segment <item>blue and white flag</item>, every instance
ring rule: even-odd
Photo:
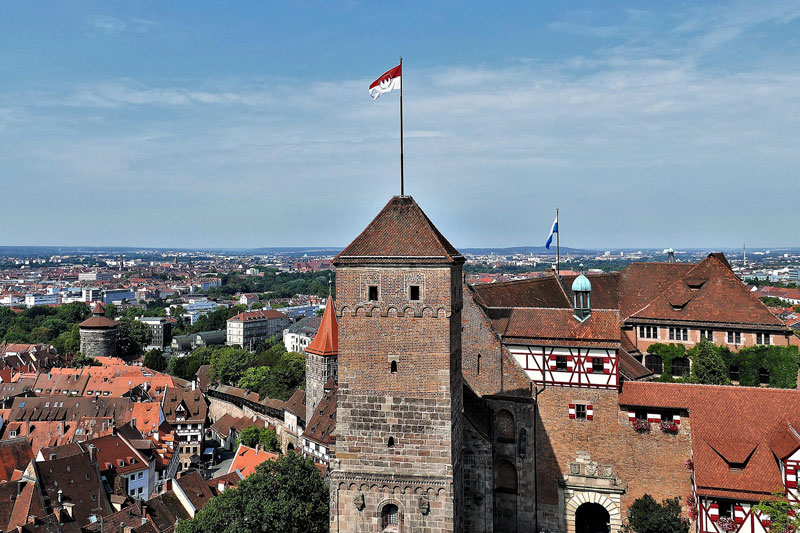
[[[546,242],[545,247],[549,250],[551,243],[552,243],[554,234],[558,233],[558,217],[557,215],[554,221],[548,238]]]

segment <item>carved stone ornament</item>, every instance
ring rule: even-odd
[[[571,475],[580,475],[581,469],[580,463],[569,463],[569,470]]]
[[[602,477],[609,478],[613,477],[613,467],[611,466],[604,466],[602,470]]]
[[[353,497],[353,503],[356,508],[358,511],[362,511],[364,509],[365,505],[365,499],[363,493],[359,493],[359,494]]]
[[[591,462],[586,465],[585,469],[587,477],[588,476],[596,476],[597,472],[597,463],[593,462]]]
[[[525,428],[521,428],[519,432],[518,447],[519,458],[525,458],[527,450],[527,431]]]
[[[430,502],[428,496],[420,496],[418,502],[418,507],[421,514],[426,515],[430,512]]]

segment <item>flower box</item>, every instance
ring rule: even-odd
[[[631,422],[633,429],[638,432],[643,433],[649,432],[651,427],[650,422],[646,420],[642,420],[635,418]]]
[[[660,423],[660,427],[663,432],[673,434],[677,434],[679,429],[678,424],[670,421],[663,421]]]

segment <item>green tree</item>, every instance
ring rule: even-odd
[[[155,348],[146,352],[143,358],[143,366],[159,372],[166,370],[167,366],[167,361],[160,349]]]
[[[80,368],[86,366],[101,366],[101,363],[94,358],[90,356],[85,355],[81,353],[75,355],[70,363],[70,367],[76,368]]]
[[[251,426],[244,429],[241,434],[238,443],[253,448],[259,445],[264,449],[269,451],[276,452],[280,452],[280,442],[276,433],[273,429],[265,427]]]
[[[761,514],[765,514],[769,515],[770,522],[769,533],[794,533],[800,530],[800,504],[789,502],[783,492],[780,491],[775,493],[773,499],[765,500],[760,501],[755,507],[756,511]]]
[[[232,347],[225,347],[214,351],[211,357],[210,366],[210,378],[225,384],[237,384],[246,371],[253,363],[253,355],[248,351],[240,348]]]
[[[109,303],[104,306],[104,315],[106,318],[113,319],[117,318],[119,315],[118,307],[115,304]]]
[[[660,504],[648,494],[635,500],[628,511],[628,522],[624,528],[627,533],[685,533],[689,531],[690,523],[688,519],[681,516],[681,506],[679,498],[665,500]]]
[[[151,332],[149,325],[127,317],[123,317],[118,321],[117,332],[118,330],[117,349],[117,356],[124,358],[135,358],[142,354],[144,347],[150,342]]]
[[[688,352],[692,361],[691,376],[691,381],[697,383],[719,385],[726,385],[730,384],[728,376],[728,367],[717,346],[708,340],[704,338]]]
[[[201,347],[196,349],[189,355],[185,357],[173,357],[169,359],[167,370],[169,374],[183,379],[190,380],[194,380],[201,365],[210,364],[212,354],[214,350],[210,347]]]
[[[268,384],[270,377],[270,368],[265,366],[247,368],[241,378],[240,378],[237,386],[240,388],[252,391],[260,392]]]
[[[240,482],[236,488],[227,490],[213,499],[191,520],[181,520],[176,528],[177,533],[198,533],[211,531],[225,533],[275,532],[284,533],[324,533],[328,531],[328,491],[319,472],[311,461],[292,452],[273,461],[268,461],[258,466],[255,473]]]

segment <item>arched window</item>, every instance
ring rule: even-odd
[[[769,371],[765,368],[761,367],[763,368],[759,368],[758,372],[758,376],[759,384],[762,385],[768,385],[770,382],[770,375]]]
[[[494,487],[496,491],[515,493],[517,492],[517,470],[513,463],[505,459],[501,459],[496,463],[495,472],[495,482]]]
[[[647,354],[645,357],[645,367],[649,370],[656,374],[661,374],[663,370],[663,363],[661,357],[657,355],[651,354]]]
[[[671,375],[674,377],[684,377],[689,376],[690,372],[690,362],[688,358],[684,357],[677,357],[672,360],[672,370]]]
[[[390,448],[394,447],[395,443],[394,437],[390,436],[388,439],[387,446]]]
[[[481,353],[477,354],[477,374],[480,374],[481,370]]]
[[[508,410],[500,410],[497,415],[497,431],[498,441],[514,442],[515,438],[515,428],[513,415]]]
[[[393,373],[397,373],[398,369],[397,361],[392,360],[390,366],[390,372]]]
[[[399,524],[399,510],[397,506],[393,504],[389,504],[384,506],[381,512],[381,517],[382,529],[391,531],[395,529]]]

